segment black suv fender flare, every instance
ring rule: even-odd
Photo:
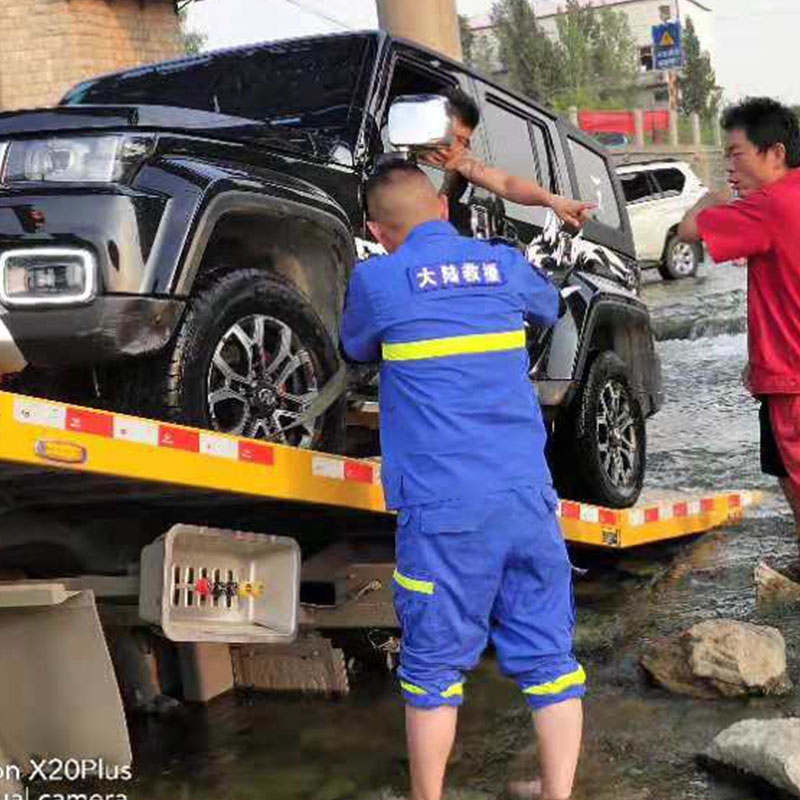
[[[639,398],[644,415],[648,417],[657,412],[662,404],[661,372],[660,361],[655,349],[649,312],[644,306],[624,300],[606,296],[599,302],[595,302],[589,310],[584,325],[573,373],[577,385],[588,371],[592,361],[599,353],[608,351],[616,353],[630,370],[632,385]]]
[[[269,183],[243,186],[222,179],[207,187],[204,199],[190,228],[173,288],[176,295],[190,296],[222,225],[237,220],[241,220],[242,250],[247,251],[250,243],[260,242],[262,246],[269,245],[272,253],[279,253],[283,244],[285,257],[273,268],[279,277],[290,282],[308,297],[335,339],[337,335],[348,274],[357,258],[353,231],[345,213],[332,199],[315,189],[307,195],[298,193],[296,187]],[[243,268],[255,263],[240,263]]]

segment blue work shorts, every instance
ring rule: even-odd
[[[572,653],[575,613],[571,566],[557,516],[558,499],[552,487],[541,485],[513,489],[485,496],[401,509],[398,517],[397,562],[394,580],[395,609],[403,631],[399,675],[404,701],[413,706],[428,708],[462,703],[464,674],[475,667],[488,644],[493,643],[502,672],[517,681],[530,707],[537,709],[585,694],[586,675]]]

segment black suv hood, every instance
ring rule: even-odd
[[[311,157],[330,158],[339,143],[338,137],[331,137],[323,131],[296,130],[288,126],[209,112],[165,106],[141,105],[135,106],[78,105],[0,113],[0,139],[73,132],[116,131],[127,129],[178,132],[258,145],[279,150],[288,150]]]

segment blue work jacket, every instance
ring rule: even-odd
[[[507,246],[463,237],[447,222],[428,222],[416,228],[395,254],[373,258],[355,267],[349,286],[342,325],[342,346],[348,358],[360,362],[382,361],[380,379],[382,478],[387,504],[394,509],[459,498],[470,498],[516,486],[552,483],[545,454],[546,432],[531,379],[524,324],[526,318],[539,325],[553,325],[558,318],[559,292],[545,274],[533,268],[519,251]]]

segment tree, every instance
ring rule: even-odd
[[[189,29],[188,24],[187,13],[184,6],[179,12],[182,38],[186,54],[190,56],[199,54],[203,49],[208,38],[205,34],[195,31]]]
[[[471,66],[473,55],[473,49],[475,41],[475,36],[470,26],[468,17],[459,13],[458,17],[460,33],[464,62]]]
[[[683,37],[684,55],[685,59],[683,73],[678,80],[681,98],[681,110],[686,113],[696,113],[705,118],[713,117],[719,109],[722,94],[722,90],[717,84],[716,77],[709,53],[703,50],[692,19],[688,16]]]
[[[498,56],[505,68],[505,81],[512,88],[542,102],[548,101],[557,84],[559,70],[557,45],[542,29],[528,0],[499,0],[492,8],[491,17],[498,45]]]
[[[498,71],[498,60],[491,36],[484,33],[476,34],[470,26],[468,18],[463,15],[459,15],[459,24],[464,62],[477,71],[490,76]]]
[[[628,105],[633,99],[639,70],[639,53],[637,44],[629,24],[627,15],[622,11],[604,8],[597,11],[596,38],[593,49],[593,71],[598,87],[601,102],[612,100]]]
[[[552,101],[555,106],[563,108],[573,105],[578,106],[627,105],[636,84],[637,64],[637,49],[626,15],[622,12],[607,8],[597,9],[589,3],[584,4],[577,0],[567,0],[566,6],[556,19],[562,73],[556,94]]]
[[[511,87],[562,111],[571,106],[629,106],[636,87],[638,52],[626,15],[622,12],[607,8],[598,9],[583,0],[568,0],[556,19],[557,37],[549,36],[537,20],[528,0],[500,0],[493,6],[492,17],[499,58],[506,70],[506,81]],[[470,46],[471,64],[479,59],[477,36],[473,36]]]

